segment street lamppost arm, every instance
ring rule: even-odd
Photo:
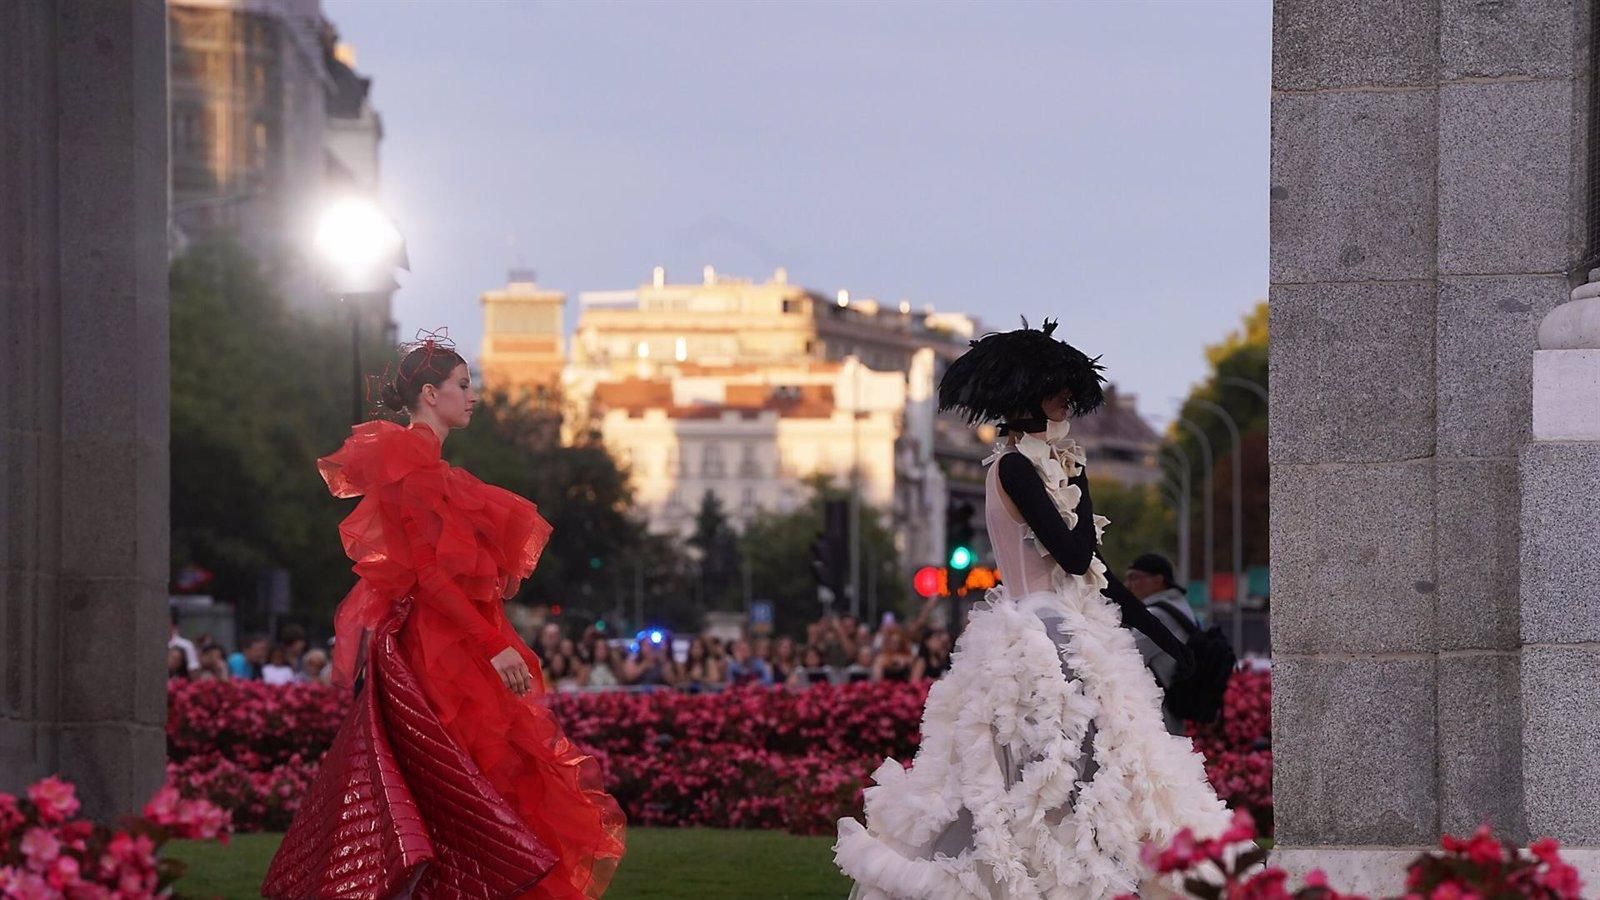
[[[1232,618],[1232,637],[1235,651],[1242,654],[1242,605],[1244,597],[1244,578],[1242,556],[1242,444],[1240,431],[1234,418],[1224,407],[1204,398],[1191,397],[1189,401],[1217,416],[1228,430],[1232,445],[1231,485],[1232,525],[1232,548],[1234,579],[1234,592]]]
[[[1201,461],[1204,467],[1203,478],[1203,536],[1204,540],[1203,555],[1203,578],[1207,586],[1207,598],[1210,602],[1210,581],[1214,566],[1214,452],[1210,441],[1202,428],[1192,420],[1176,414],[1174,419],[1197,439],[1201,452]]]
[[[1170,456],[1162,456],[1162,460],[1175,461],[1177,468],[1176,478],[1180,495],[1178,530],[1178,564],[1185,586],[1192,579],[1191,552],[1191,532],[1192,464],[1188,454],[1180,445],[1173,443],[1162,449],[1171,451],[1177,455],[1176,461]]]

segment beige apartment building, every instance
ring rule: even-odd
[[[659,267],[648,282],[632,290],[582,293],[571,343],[563,343],[565,295],[540,288],[530,273],[514,273],[505,287],[482,294],[486,325],[480,364],[487,384],[542,397],[559,389],[563,441],[600,440],[630,470],[636,501],[654,531],[687,535],[706,491],[716,494],[732,520],[742,526],[760,510],[789,511],[806,498],[806,481],[820,474],[846,486],[858,471],[862,502],[886,515],[908,568],[943,560],[946,509],[953,501],[970,501],[982,516],[982,459],[992,452],[993,429],[976,430],[936,412],[937,378],[982,330],[974,317],[808,290],[779,269],[763,281],[728,277],[707,266],[694,283],[671,283]],[[1077,424],[1076,432],[1103,474],[1126,483],[1155,480],[1157,436],[1138,416],[1131,398],[1112,393],[1105,410]]]
[[[536,407],[554,410],[557,406],[565,357],[565,293],[540,288],[533,270],[512,269],[505,287],[484,292],[480,297],[483,313],[483,338],[478,361],[483,382],[487,389],[526,395]]]

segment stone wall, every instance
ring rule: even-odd
[[[1522,588],[1520,451],[1531,439],[1531,370],[1539,322],[1573,287],[1567,272],[1582,256],[1589,4],[1580,0],[1363,0],[1278,0],[1274,15],[1271,208],[1271,428],[1275,683],[1274,736],[1278,838],[1288,848],[1410,848],[1433,844],[1441,831],[1466,832],[1485,820],[1516,840],[1551,831],[1571,842],[1600,843],[1592,791],[1586,814],[1550,814],[1562,775],[1548,780],[1542,738],[1571,739],[1573,724],[1545,718],[1561,680],[1587,673],[1591,698],[1600,668],[1594,651],[1524,649],[1528,625],[1588,604],[1600,636],[1600,602]],[[1593,467],[1586,483],[1554,475],[1553,495],[1596,480]],[[1594,700],[1578,707],[1590,723],[1600,720]]]
[[[136,808],[160,782],[164,760],[166,585],[168,565],[168,387],[166,17],[162,0],[13,0],[0,4],[0,327],[7,346],[0,354],[0,573],[0,790],[10,790],[55,771],[77,782],[88,812],[102,817]]]

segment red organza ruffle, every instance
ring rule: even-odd
[[[538,659],[519,640],[513,644],[532,670],[535,690],[520,698],[509,691],[474,642],[467,638],[438,610],[419,604],[398,643],[410,669],[422,674],[420,681],[430,706],[456,744],[464,750],[540,841],[555,850],[558,860],[554,869],[524,897],[557,900],[600,897],[608,884],[623,853],[624,816],[613,798],[604,792],[598,763],[568,742],[544,699]]]
[[[506,689],[483,651],[440,604],[420,598],[398,638],[399,649],[444,728],[539,840],[557,852],[557,866],[523,898],[571,900],[601,896],[623,852],[623,815],[614,800],[602,790],[599,764],[570,745],[543,700],[539,663],[507,623],[501,604],[534,569],[552,530],[529,500],[483,482],[441,460],[438,438],[427,427],[370,422],[356,427],[342,449],[319,462],[319,470],[335,496],[363,498],[339,529],[360,580],[336,612],[335,681],[349,685],[356,671],[365,636],[385,619],[397,599],[411,593],[419,578],[405,524],[413,522],[443,573],[523,657],[533,674],[534,692],[519,698]]]
[[[357,425],[341,450],[318,461],[319,471],[335,497],[362,497],[356,509],[340,524],[341,538],[360,580],[335,615],[334,682],[347,686],[353,682],[363,637],[383,619],[395,599],[410,592],[418,576],[404,524],[407,517],[418,523],[422,539],[435,551],[438,568],[475,604],[487,622],[503,624],[500,600],[513,594],[535,567],[552,531],[533,503],[506,490],[486,484],[441,460],[439,438],[425,425],[407,428],[383,420]]]

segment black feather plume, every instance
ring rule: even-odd
[[[992,333],[971,342],[970,349],[948,367],[939,387],[940,411],[954,409],[963,412],[969,423],[1003,420],[1019,413],[1038,414],[1042,400],[1066,388],[1070,393],[1073,416],[1086,416],[1104,403],[1102,366],[1079,350],[1052,336],[1059,322],[1047,318],[1039,330],[1030,329],[1024,320],[1024,328],[1008,332]]]

